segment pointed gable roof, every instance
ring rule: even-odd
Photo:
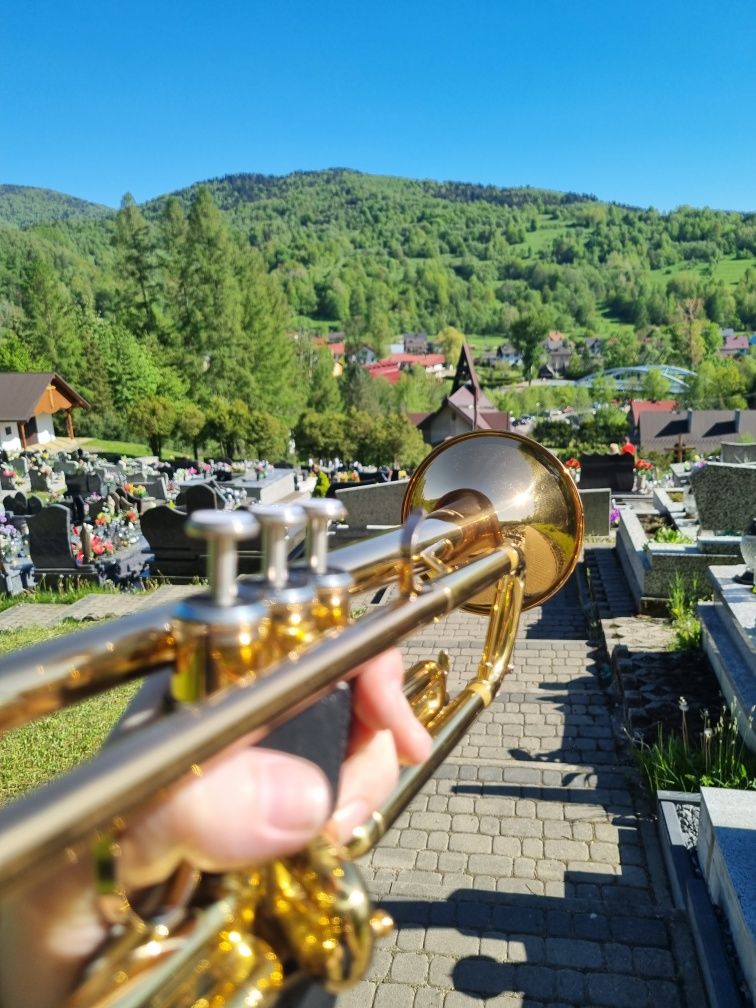
[[[462,388],[467,388],[472,394],[475,389],[480,396],[481,392],[480,385],[474,366],[472,352],[468,344],[464,343],[461,350],[449,397],[453,396],[455,392]]]
[[[79,407],[88,408],[90,404],[74,390],[56,372],[0,372],[0,415],[2,419],[26,422],[33,416],[43,412],[53,413],[60,409],[71,407]]]

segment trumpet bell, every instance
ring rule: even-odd
[[[583,539],[583,510],[575,482],[560,461],[542,445],[519,434],[498,432],[472,432],[441,443],[421,463],[409,481],[402,508],[402,521],[417,507],[427,513],[449,513],[462,525],[469,516],[471,528],[475,527],[469,547],[471,557],[490,548],[494,541],[516,545],[527,558],[523,610],[540,605],[560,589],[572,572],[579,558]],[[493,599],[492,587],[469,599],[462,608],[483,615],[488,615]],[[488,511],[489,529],[481,534],[480,519],[481,509]]]

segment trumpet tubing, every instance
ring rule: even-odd
[[[54,875],[88,856],[96,835],[105,851],[139,808],[243,735],[260,743],[273,728],[327,694],[360,664],[432,621],[461,607],[489,618],[477,673],[454,699],[447,696],[448,655],[418,663],[406,674],[405,695],[434,740],[430,760],[402,772],[396,791],[340,851],[322,837],[300,855],[242,873],[192,882],[167,915],[151,922],[128,913],[67,1008],[267,1004],[293,976],[306,975],[337,992],[360,978],[369,963],[374,936],[386,929],[386,918],[373,912],[366,891],[350,861],[374,845],[495,696],[509,668],[521,609],[542,603],[562,585],[576,565],[582,542],[582,511],[573,480],[552,454],[520,435],[479,433],[455,438],[432,451],[411,478],[404,501],[402,527],[377,538],[326,553],[328,523],[344,513],[337,501],[308,501],[301,507],[260,508],[251,513],[199,512],[189,521],[189,533],[210,540],[210,588],[172,609],[162,609],[23,651],[0,662],[0,728],[12,728],[129,679],[146,677],[145,690],[97,758],[0,812],[0,893]],[[235,542],[249,539],[259,526],[262,543],[262,576],[236,581]],[[355,593],[393,584],[393,597],[357,621],[349,618],[350,599]],[[298,569],[286,567],[286,534],[305,517],[307,524],[308,560]]]

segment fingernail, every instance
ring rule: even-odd
[[[331,822],[336,831],[338,840],[342,842],[347,842],[355,828],[365,823],[370,818],[371,810],[366,801],[362,799],[354,799],[335,810],[331,818]]]
[[[271,751],[266,757],[260,796],[260,810],[263,821],[282,834],[311,834],[321,827],[328,817],[332,801],[329,785],[320,769],[307,761]]]

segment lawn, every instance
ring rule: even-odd
[[[139,683],[130,683],[29,725],[12,730],[0,737],[0,804],[33,788],[76,765],[96,752],[138,687]],[[68,621],[51,628],[28,628],[4,632],[0,638],[0,654],[7,654],[21,648],[70,633],[81,628],[79,623]]]
[[[739,259],[735,258],[724,258],[716,262],[712,269],[708,263],[682,261],[651,272],[652,277],[664,283],[673,277],[683,274],[688,274],[723,282],[730,286],[735,286],[749,269],[756,268],[756,258]]]

